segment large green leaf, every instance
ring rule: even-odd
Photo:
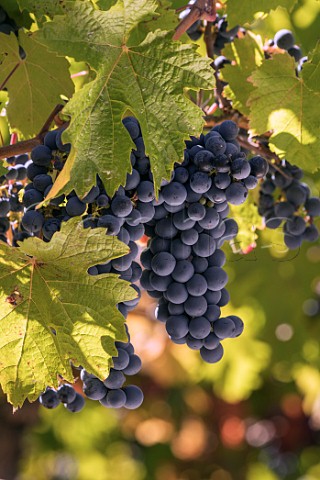
[[[316,87],[313,75],[309,75],[309,69],[306,74],[307,79],[298,78],[295,71],[294,59],[286,53],[274,55],[272,59],[265,61],[252,75],[252,81],[255,87],[249,98],[250,112],[250,126],[254,134],[262,134],[268,131],[273,132],[269,140],[270,148],[282,158],[286,158],[289,162],[299,165],[304,169],[313,172],[320,167],[319,153],[320,149],[320,120],[319,114],[320,86],[319,81],[317,91],[309,89],[309,85]]]
[[[124,319],[116,307],[117,303],[134,298],[136,294],[127,282],[118,279],[116,275],[108,275],[90,276],[87,272],[88,267],[98,263],[102,263],[127,253],[128,248],[114,237],[106,236],[104,229],[84,229],[81,223],[75,219],[62,225],[62,230],[54,235],[50,243],[46,243],[37,238],[26,239],[18,249],[1,243],[0,251],[0,383],[10,402],[15,406],[21,406],[25,399],[35,400],[47,385],[57,386],[57,373],[72,382],[71,360],[75,365],[81,365],[101,378],[105,378],[108,374],[112,356],[116,355],[115,340],[125,340]]]
[[[72,150],[66,165],[54,187],[53,194],[70,182],[66,190],[73,188],[82,196],[96,181],[96,173],[100,175],[108,191],[111,195],[119,185],[125,183],[126,173],[131,170],[130,153],[134,145],[121,121],[126,111],[131,111],[140,122],[147,152],[150,156],[156,187],[159,187],[162,178],[169,178],[173,163],[182,160],[185,139],[192,134],[199,134],[203,125],[202,111],[184,95],[184,89],[213,88],[213,75],[209,60],[200,57],[195,51],[195,47],[171,41],[172,32],[158,31],[149,33],[141,44],[133,44],[136,37],[136,26],[156,11],[157,5],[153,0],[120,0],[108,11],[95,11],[89,2],[76,2],[73,10],[64,16],[57,16],[54,21],[45,25],[38,38],[50,48],[61,54],[73,56],[77,60],[87,61],[96,72],[96,78],[75,94],[65,109],[65,113],[71,115],[71,123],[65,134],[64,139],[72,142]]]
[[[54,107],[61,102],[61,94],[68,96],[72,95],[74,87],[70,77],[67,61],[50,52],[42,45],[35,41],[32,37],[27,35],[20,30],[19,35],[19,42],[13,32],[9,35],[0,34],[0,55],[4,55],[0,64],[0,84],[4,83],[9,92],[9,104],[7,108],[8,117],[12,127],[18,129],[26,136],[38,133]],[[19,55],[19,44],[20,43],[26,54],[26,58],[22,60]]]
[[[227,0],[227,8],[228,22],[231,27],[237,24],[242,25],[253,22],[256,17],[260,14],[260,15],[268,13],[272,10],[274,10],[279,7],[285,8],[288,12],[291,12],[298,0],[243,0],[240,2],[237,0]]]
[[[246,35],[240,39],[236,39],[224,49],[224,55],[234,63],[231,65],[226,65],[221,72],[223,78],[228,84],[223,91],[226,97],[232,100],[233,107],[242,113],[248,115],[250,111],[249,107],[246,105],[250,94],[254,89],[253,85],[247,80],[251,74],[262,62],[264,58],[263,47],[261,37],[255,35],[248,31]]]

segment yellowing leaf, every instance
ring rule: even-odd
[[[68,63],[65,59],[57,57],[56,54],[51,53],[42,45],[37,42],[31,37],[20,31],[19,36],[19,42],[13,32],[9,35],[0,34],[0,55],[4,55],[0,62],[0,84],[4,83],[9,92],[9,104],[7,108],[8,119],[12,127],[18,129],[26,136],[37,134],[53,109],[61,100],[61,94],[71,97],[74,87],[69,75]],[[19,54],[19,43],[26,53],[26,58],[22,60]]]
[[[161,178],[169,178],[173,163],[183,159],[184,140],[192,134],[199,134],[203,126],[202,111],[184,95],[184,88],[197,90],[201,88],[208,89],[213,87],[214,79],[209,59],[201,58],[195,51],[196,47],[172,41],[172,33],[159,30],[147,34],[142,42],[137,40],[137,26],[156,11],[157,3],[152,0],[120,0],[107,11],[94,10],[89,2],[75,2],[74,7],[66,15],[55,17],[54,21],[45,25],[38,38],[50,48],[60,54],[73,56],[77,61],[87,61],[96,73],[96,78],[76,93],[63,112],[71,116],[70,127],[65,131],[64,140],[72,142],[72,149],[65,167],[52,190],[53,196],[58,190],[74,188],[81,197],[96,181],[96,173],[100,176],[109,194],[113,193],[120,184],[124,185],[127,172],[131,170],[130,153],[134,145],[121,121],[126,112],[130,111],[140,122],[147,153],[150,157],[156,188],[160,186]]]
[[[127,282],[118,279],[116,275],[90,276],[87,272],[87,267],[127,254],[128,248],[114,237],[106,236],[104,229],[85,229],[75,219],[63,224],[62,230],[54,235],[49,244],[37,238],[30,238],[24,241],[18,249],[4,244],[0,245],[0,383],[10,402],[15,406],[21,406],[26,398],[33,402],[47,386],[57,386],[57,374],[72,382],[71,360],[75,365],[81,365],[101,378],[107,378],[112,356],[116,355],[115,340],[125,340],[124,319],[117,309],[115,304],[135,297],[135,293]]]

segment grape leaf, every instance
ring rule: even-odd
[[[183,159],[184,140],[191,134],[198,135],[203,127],[202,111],[184,95],[184,89],[212,88],[214,80],[209,59],[201,58],[195,51],[196,47],[171,41],[172,32],[159,31],[149,32],[143,42],[137,45],[133,44],[131,35],[139,24],[156,11],[157,4],[152,0],[120,0],[107,11],[94,10],[89,2],[76,2],[72,11],[64,16],[56,16],[54,21],[46,24],[37,37],[48,46],[60,54],[73,56],[78,61],[87,61],[96,72],[96,78],[75,94],[63,112],[71,116],[71,124],[64,134],[64,140],[72,142],[72,149],[66,165],[52,190],[52,196],[69,182],[65,190],[75,189],[79,195],[84,195],[96,181],[96,173],[100,175],[109,194],[113,193],[120,184],[125,185],[126,173],[131,170],[130,153],[134,145],[121,121],[126,111],[130,111],[139,119],[147,152],[150,156],[155,185],[159,187],[162,178],[169,178],[173,163]]]
[[[127,282],[118,279],[116,275],[89,276],[87,268],[98,263],[104,263],[111,259],[127,253],[129,248],[114,237],[107,236],[104,229],[84,229],[77,219],[73,219],[63,225],[60,232],[55,233],[50,243],[46,243],[36,237],[27,239],[17,249],[1,243],[0,251],[0,383],[10,402],[15,406],[21,406],[26,398],[33,402],[47,386],[57,386],[57,373],[69,381],[73,381],[70,360],[76,365],[80,364],[100,378],[105,378],[108,374],[112,356],[116,355],[115,340],[125,340],[124,319],[116,307],[117,303],[134,298],[136,294]]]
[[[4,83],[8,90],[9,96],[9,104],[7,108],[8,119],[12,127],[18,129],[26,136],[38,133],[54,107],[61,102],[60,94],[71,96],[74,88],[68,69],[68,63],[65,59],[61,58],[50,52],[42,45],[35,41],[32,37],[28,36],[20,30],[19,35],[19,42],[13,33],[9,35],[0,34],[0,54],[5,54],[0,63],[0,84]],[[26,58],[22,60],[19,55],[19,43],[26,53]]]
[[[251,74],[262,62],[264,58],[263,45],[260,36],[257,36],[248,31],[244,37],[240,39],[236,39],[224,49],[224,55],[234,63],[231,65],[227,65],[220,71],[223,78],[228,84],[224,89],[224,93],[226,97],[232,100],[233,107],[248,116],[250,109],[246,104],[250,94],[254,89],[253,85],[247,80]]]
[[[320,144],[320,127],[318,107],[320,99],[320,84],[317,91],[308,88],[308,82],[312,83],[312,76],[308,77],[307,82],[296,76],[294,59],[287,54],[275,54],[272,59],[265,61],[252,75],[251,81],[256,88],[250,95],[248,103],[251,111],[250,118],[250,124],[253,134],[263,134],[268,131],[273,132],[269,140],[269,147],[280,156],[308,171],[315,172],[320,166],[319,158]]]
[[[244,0],[240,2],[237,0],[227,0],[227,12],[229,25],[232,27],[238,24],[243,25],[246,23],[252,23],[257,16],[257,14],[264,14],[281,7],[290,12],[292,11],[294,7],[298,0],[258,0],[260,1],[252,0]]]

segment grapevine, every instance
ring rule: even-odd
[[[163,324],[172,342],[199,351],[203,361],[212,365],[224,359],[224,339],[240,337],[247,321],[232,313],[225,316],[222,309],[229,304],[226,245],[230,244],[234,252],[239,231],[236,208],[251,206],[263,223],[262,230],[282,228],[284,245],[295,251],[304,242],[316,242],[319,237],[317,224],[320,213],[320,201],[314,188],[301,180],[305,172],[315,172],[319,166],[319,133],[315,103],[319,94],[313,78],[318,67],[319,47],[305,55],[289,29],[279,29],[272,38],[262,39],[241,25],[231,23],[225,6],[214,1],[191,0],[185,8],[163,12],[161,6],[151,0],[124,2],[108,9],[86,0],[41,8],[37,13],[29,10],[27,25],[0,7],[0,35],[3,72],[0,76],[1,103],[7,124],[1,135],[0,158],[4,160],[0,180],[1,300],[4,310],[4,319],[11,316],[20,328],[20,314],[26,323],[38,322],[57,357],[57,365],[39,367],[39,359],[30,368],[39,370],[35,381],[23,372],[8,373],[4,363],[10,342],[20,341],[5,322],[3,329],[0,381],[9,401],[17,408],[28,398],[51,410],[61,404],[70,412],[79,412],[85,405],[84,398],[98,401],[106,408],[137,408],[143,403],[143,393],[139,385],[127,384],[128,378],[139,373],[142,363],[131,341],[126,319],[138,303],[143,291],[157,301],[156,318]],[[108,321],[108,342],[101,347],[106,330],[93,340],[87,333],[84,353],[78,339],[72,349],[61,336],[65,326],[46,318],[47,311],[39,309],[40,295],[26,297],[25,282],[17,273],[20,269],[31,268],[30,281],[43,270],[53,282],[51,268],[55,268],[57,277],[69,274],[71,283],[98,289],[110,282],[103,308],[110,309],[112,320]],[[15,79],[30,83],[28,122],[17,108],[15,94],[22,103]],[[34,99],[39,86],[35,77],[40,69],[48,88],[45,113]],[[68,69],[71,57],[86,64],[81,84],[72,83]],[[77,229],[83,250],[76,266],[72,261],[68,240]],[[86,320],[98,326],[99,310],[92,313],[84,298],[76,298],[75,303]],[[283,117],[279,125],[271,113],[276,110],[286,88],[294,93],[283,101]],[[86,249],[92,238],[99,243],[98,236],[111,253]],[[64,302],[64,295],[51,289],[46,302]],[[71,269],[53,264],[67,251]],[[18,284],[5,284],[10,261]],[[278,73],[286,84],[274,90],[270,80]],[[207,58],[201,57],[191,41],[203,43]],[[51,82],[50,62],[57,62],[59,73]],[[175,24],[173,29],[166,31],[161,23],[162,16]],[[238,249],[244,255],[256,247],[255,241]],[[39,313],[23,310],[26,302],[37,305]],[[33,50],[38,48],[44,55],[34,65]],[[96,340],[104,353],[91,357]],[[299,103],[301,107],[294,119],[287,113]],[[22,348],[15,361],[29,355]]]

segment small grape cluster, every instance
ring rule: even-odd
[[[286,29],[282,29],[277,31],[273,39],[269,43],[270,47],[274,45],[279,48],[287,51],[294,59],[298,64],[298,71],[301,70],[303,63],[307,62],[307,57],[304,57],[301,48],[297,45],[295,45],[295,40],[292,31]]]
[[[134,385],[123,386],[126,380],[126,375],[135,375],[141,370],[141,361],[139,356],[134,353],[134,348],[130,340],[129,333],[127,329],[128,338],[128,342],[116,342],[116,346],[118,354],[113,360],[113,365],[107,378],[103,382],[82,368],[80,370],[80,377],[83,383],[82,389],[87,398],[94,400],[98,400],[100,404],[108,408],[119,408],[124,407],[128,409],[134,409],[139,407],[143,401],[143,394],[140,388]],[[74,413],[79,412],[85,405],[85,401],[82,395],[78,394],[72,385],[64,383],[56,390],[52,388],[48,388],[39,398],[40,403],[46,408],[51,409],[55,408],[61,403],[70,411]]]
[[[264,216],[266,227],[274,230],[283,224],[284,242],[289,249],[295,249],[301,246],[304,240],[311,242],[316,241],[319,237],[318,229],[314,223],[315,217],[320,216],[320,198],[310,196],[310,189],[307,184],[300,182],[303,176],[303,172],[299,167],[292,165],[287,161],[283,161],[282,165],[274,166],[271,165],[268,175],[261,185],[260,189],[258,210],[260,215]]]
[[[7,163],[9,166],[6,174],[0,177],[1,190],[0,205],[0,240],[6,242],[7,242],[6,234],[10,227],[10,222],[8,216],[9,212],[16,214],[23,211],[23,206],[19,198],[19,193],[24,187],[23,183],[27,176],[27,170],[26,168],[29,161],[29,158],[27,154],[21,154],[23,155],[14,156],[6,159]]]
[[[228,24],[227,15],[221,15],[217,14],[214,22],[213,23],[215,30],[213,49],[215,55],[220,55],[222,50],[226,44],[231,43],[237,35],[239,31],[240,27],[238,25],[229,30],[228,29]],[[198,20],[190,26],[186,32],[191,40],[196,41],[200,38],[204,31],[203,21]],[[179,15],[179,19],[182,20],[187,16],[188,16],[191,10],[192,6],[195,2],[195,0],[190,0],[189,5],[191,8],[187,8],[182,11]]]
[[[175,166],[172,181],[162,186],[153,218],[145,224],[146,235],[151,237],[148,248],[143,251],[140,258],[144,269],[140,282],[150,295],[158,299],[157,318],[166,324],[167,333],[175,343],[186,344],[191,348],[200,350],[201,357],[210,364],[220,360],[223,354],[222,339],[236,337],[242,333],[243,321],[234,315],[222,319],[220,308],[228,303],[229,295],[225,287],[229,278],[223,269],[226,259],[221,246],[235,237],[238,231],[237,223],[231,218],[226,219],[229,212],[228,202],[235,205],[240,205],[245,201],[249,190],[257,186],[258,178],[262,178],[268,171],[268,163],[262,157],[257,156],[248,161],[242,152],[236,138],[238,131],[237,125],[231,121],[225,121],[206,134],[186,142],[187,147],[183,163]]]
[[[228,29],[228,24],[227,15],[222,16],[218,14],[215,21],[216,33],[213,46],[213,50],[214,54],[220,56],[222,50],[227,43],[232,43],[239,33],[240,29],[241,31],[239,24],[229,30]]]

